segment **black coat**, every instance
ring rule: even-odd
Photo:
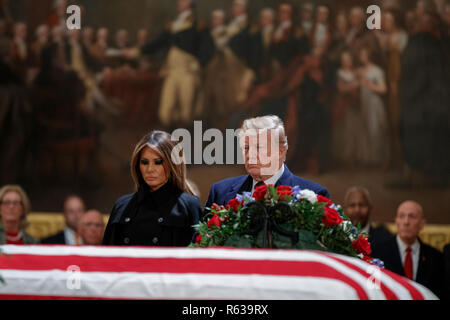
[[[376,250],[376,246],[389,240],[392,236],[392,235],[386,228],[382,226],[374,227],[371,226],[369,229],[369,239],[371,246],[372,250]]]
[[[447,244],[444,248],[443,253],[444,251],[445,266],[445,270],[446,282],[446,299],[449,300],[450,300],[450,244]]]
[[[175,189],[168,185],[166,185],[154,192],[150,192],[148,187],[141,187],[138,192],[124,196],[118,199],[113,208],[105,231],[103,242],[104,245],[160,246],[171,246],[184,247],[190,244],[194,233],[193,225],[198,224],[202,209],[199,198],[193,195],[187,194]]]
[[[193,26],[189,28],[175,33],[170,30],[165,30],[158,35],[155,39],[147,43],[141,47],[141,53],[145,55],[150,55],[155,54],[162,51],[167,53],[172,46],[174,46],[198,58],[200,54],[200,47],[202,38],[202,34],[197,29],[195,22],[194,22]]]
[[[64,231],[62,231],[54,235],[48,237],[41,240],[41,244],[66,244],[65,240],[65,236]]]
[[[419,264],[415,281],[423,285],[429,289],[441,299],[444,295],[444,281],[445,275],[443,254],[436,249],[430,246],[425,244],[419,239],[420,245]],[[396,236],[392,236],[388,241],[376,246],[375,250],[372,253],[372,257],[380,259],[385,262],[385,268],[402,276],[405,276],[403,265],[401,259],[398,245],[396,240]]]

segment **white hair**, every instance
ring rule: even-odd
[[[245,7],[246,9],[248,6],[248,1],[246,0],[234,0],[234,4],[235,3],[239,4]]]
[[[260,15],[262,15],[267,12],[268,14],[269,12],[273,19],[274,18],[275,18],[276,13],[274,9],[270,7],[266,7],[264,8],[260,11]]]
[[[274,130],[279,137],[279,141],[282,147],[287,151],[288,149],[288,142],[283,122],[278,116],[274,115],[268,115],[270,116],[265,116],[248,119],[244,121],[239,134],[240,141],[242,142],[243,138],[248,134],[248,131],[252,131],[255,133],[265,132],[270,130]]]

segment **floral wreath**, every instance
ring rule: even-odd
[[[371,249],[367,234],[361,231],[361,225],[354,227],[349,218],[345,216],[341,206],[334,204],[331,200],[308,189],[302,189],[298,186],[283,186],[263,185],[255,188],[254,193],[246,192],[239,194],[225,206],[214,204],[209,208],[205,208],[209,211],[205,216],[204,221],[193,227],[199,232],[194,243],[189,247],[214,247],[221,246],[230,247],[253,248],[304,249],[325,251],[359,258],[369,263],[382,267],[385,267],[382,261],[370,257]]]

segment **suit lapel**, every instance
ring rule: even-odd
[[[392,255],[392,271],[403,276],[405,276],[403,265],[401,258],[399,248],[396,239],[396,237],[393,237],[392,242],[392,246],[393,250]]]
[[[283,185],[291,185],[291,178],[293,174],[290,172],[286,165],[284,165],[284,170],[283,174],[280,178],[275,185],[275,187],[277,187]]]
[[[250,192],[252,188],[252,182],[253,180],[250,175],[246,175],[238,178],[235,183],[233,183],[230,189],[227,194],[226,199],[231,199],[235,198],[237,194],[241,194],[244,192]]]
[[[421,281],[425,273],[427,255],[424,249],[424,247],[422,243],[419,238],[420,247],[419,252],[419,259],[417,272],[416,277],[416,281],[419,282]]]

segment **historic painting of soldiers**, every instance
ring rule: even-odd
[[[449,1],[355,0],[338,1],[294,0],[77,0],[1,0],[0,5],[0,185],[19,184],[28,191],[34,212],[60,212],[63,199],[67,194],[78,194],[91,206],[108,215],[119,195],[133,192],[133,181],[130,177],[131,156],[139,138],[154,129],[172,133],[183,130],[192,134],[186,175],[203,205],[214,182],[245,173],[244,166],[236,164],[236,154],[227,159],[228,150],[216,149],[214,157],[224,161],[206,161],[202,156],[221,133],[224,143],[227,130],[238,130],[247,118],[275,115],[283,122],[289,146],[284,162],[293,173],[326,186],[332,199],[343,204],[347,188],[364,185],[371,193],[374,205],[372,220],[382,223],[392,222],[396,207],[402,200],[414,199],[426,207],[428,223],[449,224],[450,196],[450,5]],[[73,4],[78,10],[67,10]],[[380,10],[367,10],[373,5]]]

